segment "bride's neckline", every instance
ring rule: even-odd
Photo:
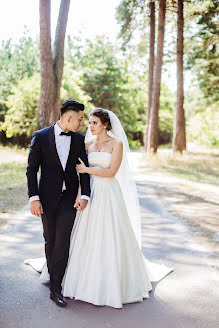
[[[93,153],[105,153],[111,155],[113,155],[111,153],[103,151],[98,151],[100,152],[96,151],[93,151],[87,154],[89,155]]]

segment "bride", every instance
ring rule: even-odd
[[[63,296],[99,305],[105,305],[116,308],[122,308],[123,304],[143,301],[144,298],[148,298],[152,287],[151,282],[160,280],[174,270],[163,265],[155,264],[146,260],[141,251],[141,226],[139,206],[135,182],[129,167],[127,156],[129,149],[127,138],[118,117],[112,112],[108,110],[97,108],[90,113],[89,120],[89,126],[85,140],[89,163],[89,167],[85,166],[81,159],[76,168],[78,173],[88,173],[91,177],[91,197],[88,206],[81,212],[80,207],[80,196],[74,205],[78,210],[71,235],[71,239],[68,263],[62,283],[62,290]],[[45,263],[40,277],[44,281],[48,278],[48,271]],[[32,262],[25,262],[34,266]]]

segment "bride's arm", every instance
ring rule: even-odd
[[[122,161],[123,151],[123,146],[122,142],[118,141],[116,141],[113,147],[113,150],[110,164],[109,168],[105,169],[99,168],[86,167],[83,162],[79,159],[81,163],[82,164],[77,165],[76,168],[78,173],[86,173],[97,176],[102,177],[107,177],[111,178],[115,176],[117,172],[118,171]]]

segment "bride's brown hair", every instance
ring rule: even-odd
[[[102,108],[97,108],[93,110],[90,114],[90,116],[95,116],[99,118],[102,124],[106,125],[107,132],[108,131],[112,130],[112,128],[109,115],[107,111]]]

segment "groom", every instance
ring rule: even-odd
[[[62,104],[60,116],[60,120],[53,125],[38,131],[34,132],[29,153],[27,169],[26,175],[27,175],[28,192],[30,203],[30,209],[32,214],[42,218],[43,228],[43,234],[45,241],[45,250],[48,269],[50,276],[50,297],[57,305],[62,307],[66,305],[66,301],[61,292],[62,288],[61,285],[67,264],[69,252],[70,238],[73,225],[76,213],[76,208],[82,210],[86,207],[90,194],[90,180],[88,174],[80,174],[81,195],[80,200],[76,202],[79,186],[79,178],[76,170],[76,166],[79,156],[88,167],[88,164],[83,135],[77,131],[83,123],[83,117],[84,105],[76,101],[69,99]],[[37,174],[40,166],[41,174],[38,187]]]

